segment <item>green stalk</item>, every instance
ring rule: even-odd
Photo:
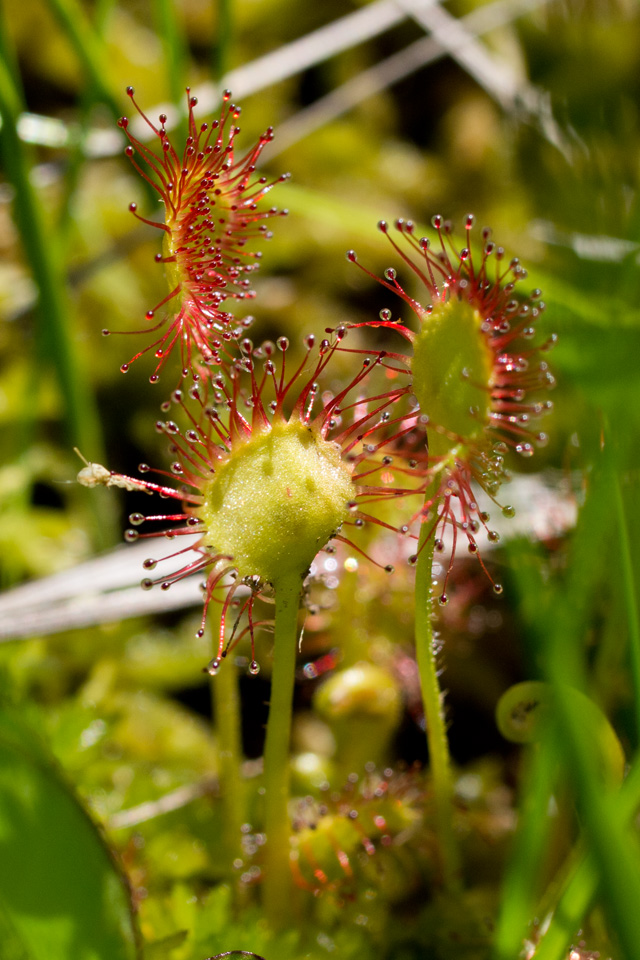
[[[215,729],[218,745],[220,797],[222,808],[223,831],[222,838],[227,876],[231,880],[238,874],[233,862],[242,858],[242,826],[245,821],[245,794],[242,776],[241,714],[237,670],[232,657],[228,657],[211,681]]]
[[[459,852],[453,826],[454,807],[452,773],[443,707],[443,697],[438,680],[438,670],[434,642],[433,620],[432,571],[435,539],[433,535],[429,537],[430,526],[428,520],[422,524],[419,543],[415,587],[415,627],[416,655],[426,722],[426,732],[435,809],[437,839],[439,844],[440,866],[445,892],[457,894],[461,888],[461,869]],[[427,492],[426,503],[434,495],[433,484]]]
[[[274,654],[269,713],[264,758],[264,824],[266,836],[264,871],[264,904],[266,916],[273,929],[282,929],[291,918],[292,892],[292,878],[290,866],[290,829],[288,808],[289,790],[289,755],[296,656],[298,645],[298,630],[297,626],[301,579],[296,576],[278,583],[276,590]]]

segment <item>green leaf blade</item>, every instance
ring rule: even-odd
[[[53,762],[31,742],[28,732],[22,745],[16,743],[14,722],[4,723],[5,717],[0,718],[0,926],[11,931],[12,952],[18,959],[33,960],[138,960],[138,943],[128,888],[98,831],[58,772]]]

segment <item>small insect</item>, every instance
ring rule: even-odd
[[[207,959],[210,960],[223,960],[223,958],[238,956],[241,957],[248,957],[255,958],[255,960],[263,960],[263,958],[256,954],[249,952],[241,950],[233,950],[218,954],[213,957]]]
[[[153,491],[145,481],[138,480],[109,470],[100,464],[87,461],[77,448],[73,449],[86,465],[77,475],[77,482],[86,487],[93,488],[97,486],[118,487],[131,491],[141,491],[152,495]]]

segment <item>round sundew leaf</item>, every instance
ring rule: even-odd
[[[350,469],[341,459],[341,452],[337,444],[327,441],[302,421],[293,420],[275,424],[267,431],[258,434],[234,450],[203,491],[204,502],[198,512],[206,528],[205,541],[210,548],[231,557],[241,577],[255,577],[276,585],[293,574],[303,576],[317,553],[340,527],[348,515],[348,503],[354,493]]]
[[[0,930],[3,957],[21,960],[140,960],[138,940],[128,888],[98,831],[59,772],[55,763],[33,733],[20,719],[0,709]]]
[[[490,410],[490,382],[493,360],[492,353],[481,331],[482,318],[472,305],[463,300],[451,299],[445,303],[434,306],[433,312],[425,319],[415,342],[412,364],[413,390],[423,411],[434,426],[441,427],[463,441],[472,442],[480,436],[486,425]]]

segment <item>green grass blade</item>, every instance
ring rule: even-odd
[[[630,812],[621,815],[619,794],[603,774],[603,766],[588,729],[578,697],[566,696],[567,686],[591,694],[597,702],[585,639],[590,626],[602,614],[598,604],[605,598],[612,616],[615,602],[626,602],[632,640],[636,621],[630,551],[623,560],[626,595],[623,601],[618,581],[621,565],[611,562],[611,495],[615,492],[612,444],[608,442],[589,478],[588,492],[570,548],[565,578],[542,579],[540,561],[534,562],[530,550],[510,548],[510,558],[520,597],[520,610],[532,636],[532,656],[538,664],[542,663],[555,693],[553,714],[552,741],[541,744],[541,749],[559,756],[565,768],[581,824],[587,859],[569,872],[557,895],[560,899],[544,942],[544,960],[559,960],[586,915],[597,892],[605,911],[611,936],[618,940],[621,956],[635,959],[640,938],[640,918],[634,904],[640,903],[640,851],[629,825]],[[640,776],[635,773],[625,786],[625,797],[628,790]],[[549,912],[547,902],[530,916]],[[619,530],[615,530],[617,547],[621,545]],[[508,890],[504,910],[510,910]],[[516,944],[516,929],[509,943]]]
[[[617,529],[618,545],[620,554],[623,603],[626,616],[629,642],[629,656],[634,694],[637,743],[640,743],[640,621],[636,593],[628,525],[620,481],[617,471],[612,473],[611,482]]]
[[[224,78],[229,71],[230,57],[230,51],[233,33],[233,0],[217,0],[217,38],[212,51],[212,73],[221,90],[224,84]]]
[[[102,456],[102,430],[86,373],[77,355],[70,322],[71,310],[66,295],[66,287],[59,246],[51,241],[46,229],[41,205],[30,178],[30,148],[20,140],[17,133],[18,118],[24,107],[21,90],[11,67],[14,59],[0,15],[0,113],[3,119],[0,134],[0,155],[5,173],[15,192],[14,215],[26,258],[29,263],[38,293],[36,316],[38,321],[36,354],[33,368],[39,375],[43,367],[51,365],[54,370],[62,402],[63,414],[69,445],[88,451],[96,460]],[[108,524],[105,501],[97,502],[93,509],[97,541],[104,543],[110,541],[104,532]],[[32,424],[36,416],[34,399],[32,395],[25,398],[25,423]]]
[[[542,861],[541,851],[547,849],[552,822],[548,814],[555,778],[554,773],[557,758],[555,754],[537,748],[530,751],[527,775],[523,782],[518,831],[514,839],[513,848],[502,886],[501,907],[494,944],[494,960],[510,960],[518,956],[528,926],[535,913]]]
[[[177,104],[183,103],[185,87],[189,84],[188,69],[188,50],[186,38],[182,25],[176,14],[176,6],[173,0],[154,0],[154,17],[158,33],[163,44],[165,64],[165,70],[172,100]]]
[[[69,324],[69,311],[64,292],[64,280],[55,245],[47,238],[40,205],[29,177],[30,164],[26,155],[27,149],[18,137],[16,127],[21,105],[19,92],[14,85],[6,57],[0,55],[0,110],[3,120],[0,136],[0,151],[7,176],[15,190],[15,216],[27,258],[30,263],[39,294],[38,313],[41,320],[39,334],[45,355],[50,357],[56,369],[64,406],[69,439],[79,446],[94,450],[100,431],[94,407],[82,369],[75,355]]]
[[[93,86],[97,96],[108,105],[115,117],[119,116],[121,111],[117,98],[110,89],[106,80],[109,75],[107,53],[103,40],[88,18],[84,8],[75,0],[48,0],[49,7],[67,36],[86,75]]]
[[[597,892],[598,882],[598,872],[592,855],[586,855],[579,860],[567,878],[548,926],[537,947],[535,960],[563,960],[575,932],[580,928]],[[640,803],[640,760],[636,758],[621,790],[619,798],[617,816],[621,823],[629,823]]]
[[[567,684],[583,690],[589,687],[583,638],[594,598],[599,594],[593,585],[604,576],[606,583],[606,553],[603,549],[609,530],[610,471],[607,463],[600,463],[591,478],[589,495],[580,516],[571,552],[571,563],[566,585],[555,589],[544,622],[540,626],[547,672],[555,693],[555,712],[556,734],[566,765],[586,843],[595,863],[602,901],[612,933],[617,938],[622,956],[635,960],[640,942],[640,915],[636,907],[640,900],[640,850],[626,823],[621,820],[617,807],[618,798],[604,778],[581,715],[578,700],[562,695]]]

